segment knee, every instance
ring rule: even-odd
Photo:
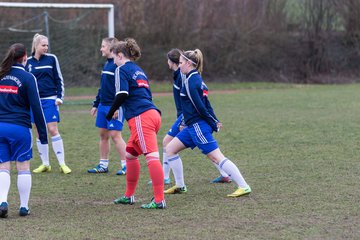
[[[168,156],[172,156],[177,154],[179,152],[174,151],[176,150],[170,146],[166,146],[165,149],[167,157]]]
[[[173,137],[167,134],[164,138],[162,143],[164,148],[170,143],[173,138]]]
[[[29,171],[30,169],[30,162],[28,161],[24,161],[26,162],[17,162],[17,171]]]
[[[11,169],[11,167],[10,162],[4,162],[6,163],[1,163],[0,166],[0,170],[6,170],[10,171]]]
[[[101,133],[100,136],[100,140],[103,141],[108,141],[109,139],[109,135],[106,133]]]
[[[114,143],[117,144],[123,142],[122,136],[117,134],[113,134],[115,135],[111,135],[111,137]]]
[[[58,130],[56,126],[49,126],[48,129],[51,136],[55,136],[59,134]]]

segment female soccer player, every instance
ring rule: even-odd
[[[166,205],[164,198],[164,175],[159,158],[159,154],[157,142],[157,134],[161,125],[161,119],[160,112],[152,102],[152,96],[147,76],[144,72],[134,61],[138,60],[141,55],[140,48],[134,39],[130,38],[114,44],[111,48],[115,62],[119,67],[115,70],[116,94],[115,100],[107,116],[108,121],[112,118],[115,111],[122,105],[125,111],[125,117],[128,122],[130,132],[130,136],[126,148],[126,164],[127,168],[126,181],[126,190],[124,196],[114,200],[114,204],[134,204],[134,196],[138,181],[140,172],[140,164],[138,158],[139,154],[144,154],[146,159],[154,193],[154,197],[149,204],[142,204],[141,208],[148,209],[164,209]]]
[[[182,51],[178,49],[172,49],[167,53],[168,65],[169,69],[174,70],[173,81],[174,79],[173,88],[173,95],[176,108],[177,112],[177,118],[173,125],[165,136],[163,140],[163,162],[164,180],[164,184],[171,184],[170,175],[170,168],[166,154],[166,147],[171,140],[177,135],[184,126],[182,126],[182,122],[183,118],[182,110],[180,98],[180,93],[185,77],[185,75],[180,72],[179,63],[180,55]],[[227,183],[232,182],[230,178],[225,172],[220,169],[218,165],[214,163],[215,167],[219,170],[220,176],[211,181],[214,183]],[[182,173],[183,166],[180,158],[177,164],[178,164],[177,170],[180,170]],[[185,186],[182,190],[182,192],[186,192],[187,190]],[[151,184],[151,180],[149,183]]]
[[[163,162],[164,180],[164,184],[171,184],[170,173],[170,167],[166,155],[166,147],[169,142],[179,133],[181,127],[182,117],[182,111],[180,101],[180,90],[182,86],[183,82],[184,75],[180,71],[179,66],[178,68],[180,54],[181,50],[177,49],[171,49],[167,54],[167,59],[168,66],[170,70],[174,71],[173,76],[173,95],[176,109],[177,113],[177,118],[173,125],[165,136],[163,140]],[[150,180],[148,184],[153,184]]]
[[[47,53],[48,49],[48,39],[45,35],[35,34],[32,45],[32,56],[28,58],[26,69],[36,77],[42,106],[43,109],[48,130],[51,136],[52,146],[60,167],[60,172],[68,174],[72,171],[65,163],[65,158],[63,141],[59,133],[57,124],[60,120],[59,107],[63,102],[64,92],[64,86],[63,79],[57,57],[55,55]],[[49,172],[52,170],[49,161],[49,148],[48,144],[42,144],[37,138],[37,146],[42,163],[39,167],[33,170],[34,173]]]
[[[181,169],[179,170],[178,162],[181,161],[178,153],[188,147],[193,148],[198,147],[210,160],[219,165],[219,167],[233,179],[238,186],[237,190],[231,194],[226,195],[229,197],[236,197],[248,194],[252,191],[249,185],[248,185],[235,164],[224,156],[220,150],[216,141],[211,133],[219,131],[222,125],[216,117],[208,99],[208,89],[206,85],[203,81],[200,74],[203,68],[203,56],[201,50],[197,49],[193,51],[187,51],[181,54],[179,64],[181,72],[186,75],[184,86],[181,90],[181,104],[185,123],[187,127],[177,134],[175,138],[167,145],[166,150],[168,161],[175,175],[176,185],[164,192],[168,194],[181,193],[185,187],[183,173]]]
[[[116,150],[120,158],[121,168],[117,173],[117,175],[122,175],[126,174],[126,169],[125,152],[126,144],[122,137],[121,132],[123,128],[124,114],[121,106],[118,112],[118,118],[107,121],[106,116],[115,98],[115,80],[114,73],[117,66],[115,64],[110,51],[110,45],[118,40],[115,38],[104,38],[102,41],[100,50],[103,57],[108,58],[102,70],[101,77],[100,87],[92,108],[90,112],[92,116],[96,116],[96,125],[99,129],[100,140],[99,144],[100,156],[100,163],[95,167],[87,171],[90,173],[107,173],[108,171],[109,160],[110,144],[109,140],[112,139],[115,144]]]
[[[20,197],[20,203],[19,216],[26,216],[30,213],[28,205],[32,182],[30,170],[30,160],[32,157],[32,139],[30,115],[30,108],[32,109],[35,122],[40,140],[42,144],[47,144],[48,140],[47,137],[46,124],[40,102],[36,80],[33,75],[25,71],[25,66],[27,59],[26,49],[23,44],[17,43],[11,45],[0,66],[0,217],[5,219],[8,215],[8,204],[7,200],[10,187],[10,181],[11,161],[15,161],[18,173],[17,184]]]

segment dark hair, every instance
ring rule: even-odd
[[[140,48],[134,38],[127,38],[123,41],[116,42],[111,45],[110,51],[116,54],[120,53],[120,52],[124,54],[124,56],[134,61],[138,60],[141,56],[141,52]]]
[[[172,49],[167,53],[167,58],[174,63],[178,65],[179,63],[179,59],[182,52],[182,51],[176,48]]]
[[[24,45],[20,43],[16,43],[12,45],[11,45],[8,50],[7,53],[1,63],[0,68],[0,79],[1,79],[9,73],[13,64],[17,63],[21,63],[22,58],[26,55],[26,49]]]
[[[191,50],[185,51],[185,52],[181,54],[186,60],[191,62],[192,64],[200,74],[202,73],[203,69],[203,56],[202,52],[198,49],[194,49],[196,50]]]

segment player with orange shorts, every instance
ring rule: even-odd
[[[106,117],[109,120],[114,117],[115,111],[122,105],[125,111],[125,118],[128,122],[130,134],[126,149],[126,164],[127,168],[126,181],[126,190],[124,195],[114,200],[114,204],[134,204],[136,200],[134,196],[136,189],[140,173],[140,164],[138,158],[139,155],[144,154],[146,159],[150,177],[151,178],[154,196],[150,203],[141,205],[142,209],[162,209],[166,208],[166,203],[164,199],[164,175],[160,161],[157,140],[157,134],[161,125],[161,117],[160,112],[153,103],[149,82],[145,73],[135,62],[141,55],[139,47],[134,39],[129,38],[122,41],[115,43],[111,46],[115,64],[118,66],[115,72],[116,95],[115,100]]]

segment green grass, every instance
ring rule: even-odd
[[[235,184],[223,184],[213,185],[208,182],[219,174],[209,161],[196,150],[186,150],[181,154],[184,164],[185,180],[189,190],[187,194],[166,196],[169,209],[156,211],[139,209],[140,204],[148,202],[153,194],[151,188],[146,184],[149,178],[144,158],[141,158],[142,170],[136,196],[139,203],[131,206],[113,205],[112,200],[122,194],[125,188],[125,177],[115,176],[119,164],[113,147],[111,152],[110,174],[92,175],[86,173],[87,169],[94,166],[98,160],[98,132],[89,113],[90,104],[65,104],[62,108],[60,130],[65,143],[66,159],[74,173],[66,176],[59,173],[53,152],[50,160],[55,171],[45,174],[33,175],[33,185],[30,203],[32,214],[25,218],[17,217],[17,210],[19,203],[16,187],[16,172],[12,171],[12,187],[9,197],[10,218],[0,220],[1,239],[14,239],[22,237],[30,239],[257,239],[357,239],[360,235],[359,225],[360,169],[359,157],[360,149],[360,85],[278,87],[274,86],[270,88],[256,88],[250,91],[246,90],[231,94],[209,94],[212,104],[224,127],[215,136],[223,153],[239,167],[254,191],[250,196],[233,199],[225,198],[226,194],[235,190]],[[172,96],[158,96],[154,101],[163,113],[163,125],[159,134],[159,143],[175,117]],[[32,163],[32,170],[40,163],[36,155]],[[128,129],[123,134],[128,138]]]
[[[237,83],[235,82],[231,83],[211,82],[207,84],[210,89],[223,90],[229,90],[252,89],[270,89],[277,88],[275,89],[284,88],[290,88],[302,86],[302,85],[289,84],[281,83],[257,82],[245,82]],[[71,88],[66,88],[66,96],[93,96],[95,97],[98,91],[98,87],[73,87]],[[162,92],[172,92],[172,83],[163,81],[151,81],[151,88],[153,93]]]

